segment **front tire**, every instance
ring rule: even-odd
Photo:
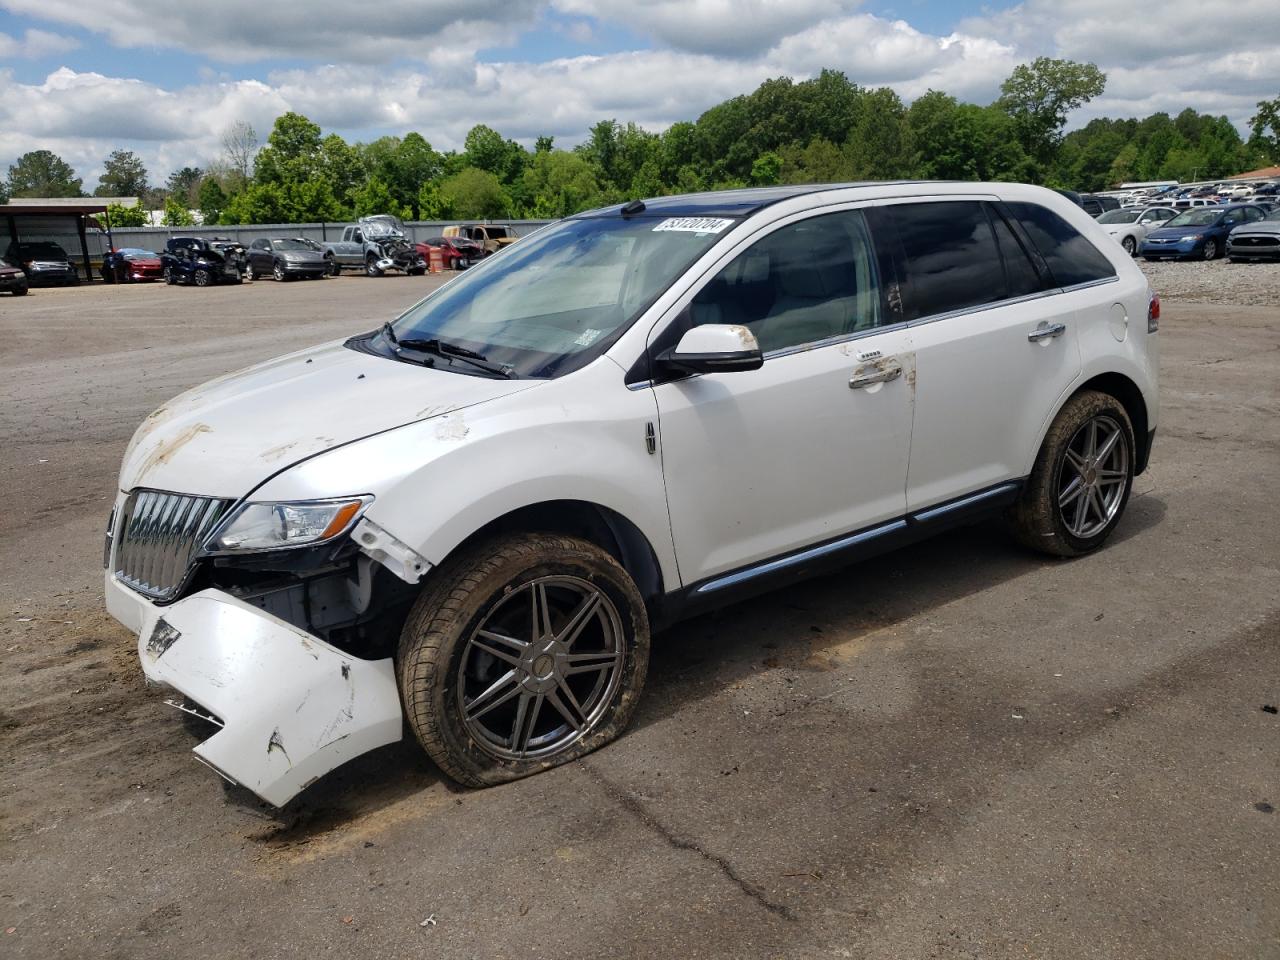
[[[366,274],[371,277],[379,277],[383,275],[383,271],[378,268],[376,264],[377,262],[375,258],[370,256],[366,258]]]
[[[212,278],[210,272],[204,268],[198,268],[193,275],[193,282],[200,287],[207,287],[210,283]]]
[[[1219,254],[1219,249],[1217,241],[1208,238],[1205,242],[1201,255],[1203,260],[1210,261],[1216,259]]]
[[[246,264],[246,265],[243,275],[244,280],[251,282],[255,281],[257,277],[254,267],[251,261]]]
[[[274,279],[278,282],[284,282],[286,279],[286,274],[282,264],[278,261],[273,264],[272,272]]]
[[[1137,244],[1135,239],[1131,236],[1127,236],[1122,239],[1122,246],[1127,254],[1131,257],[1135,256]]]
[[[166,265],[163,270],[163,276],[164,282],[168,285],[176,285],[176,277],[171,266]]]
[[[1110,395],[1096,391],[1084,391],[1069,399],[1051,425],[1019,500],[1012,509],[1010,519],[1014,535],[1029,548],[1060,557],[1076,557],[1092,551],[1104,543],[1119,522],[1129,497],[1133,483],[1136,445],[1132,424],[1122,404]]]
[[[327,272],[330,277],[339,277],[341,270],[339,264],[334,257],[331,256],[327,258]]]
[[[626,727],[642,691],[649,655],[649,626],[644,603],[632,579],[611,555],[589,542],[565,535],[525,534],[481,542],[435,572],[404,625],[399,647],[397,673],[406,715],[423,748],[447,775],[463,785],[478,787],[511,781],[576,759],[615,739]]]
[[[24,285],[15,287],[11,290],[14,296],[24,296],[28,294],[28,287]]]

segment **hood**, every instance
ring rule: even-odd
[[[1264,220],[1238,226],[1231,230],[1232,234],[1258,234],[1273,235],[1280,234],[1280,220]]]
[[[1211,225],[1191,225],[1176,227],[1162,226],[1152,230],[1147,235],[1148,239],[1177,239],[1183,236],[1189,236],[1193,234],[1200,235],[1220,229],[1220,225],[1209,224]]]
[[[310,249],[300,250],[292,250],[280,251],[281,256],[286,260],[298,262],[319,262],[325,259],[322,253]]]
[[[403,425],[444,415],[469,406],[536,386],[540,381],[488,379],[401,363],[346,348],[339,341],[291,354],[206,383],[170,401],[149,416],[137,430],[124,456],[119,485],[125,492],[139,486],[171,491],[231,498],[243,496],[271,476],[310,455]]]

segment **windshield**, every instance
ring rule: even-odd
[[[1105,213],[1097,219],[1100,224],[1125,224],[1135,222],[1142,212],[1138,210],[1113,210]]]
[[[304,251],[313,249],[300,240],[292,239],[278,239],[270,241],[272,246],[275,250],[288,251]]]
[[[1222,214],[1222,210],[1212,207],[1200,207],[1185,211],[1163,225],[1170,228],[1188,226],[1204,226],[1213,225]]]
[[[399,234],[403,233],[402,226],[399,220],[388,215],[379,215],[361,219],[359,222],[366,236],[383,236]]]
[[[392,326],[398,341],[434,339],[478,353],[490,361],[508,365],[518,376],[543,378],[565,374],[590,362],[732,225],[734,221],[611,217],[561,221],[533,235],[451,282],[401,316]]]
[[[58,244],[50,243],[38,243],[25,243],[16,245],[15,251],[18,256],[29,258],[40,258],[63,261],[68,259],[67,255]]]

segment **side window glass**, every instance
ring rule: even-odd
[[[740,324],[751,330],[765,353],[873,329],[881,324],[880,293],[870,237],[861,211],[845,211],[813,217],[781,228],[756,242],[718,273],[695,297],[690,308],[690,324]]]
[[[992,228],[980,201],[941,201],[895,205],[881,208],[885,217],[895,225],[902,250],[905,273],[901,293],[904,319],[911,320],[995,302],[1007,297],[1004,270]]]
[[[1004,205],[1021,226],[1047,264],[1058,286],[1065,287],[1116,277],[1115,267],[1093,244],[1065,220],[1049,209],[1036,203],[1024,202],[1009,202]]]
[[[1005,268],[1006,293],[1009,298],[1015,298],[1037,293],[1045,287],[1028,252],[999,211],[986,204],[987,210]]]

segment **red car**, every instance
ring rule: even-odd
[[[155,252],[139,248],[118,248],[108,252],[103,261],[102,274],[104,281],[108,283],[122,283],[163,279],[163,271],[160,256]]]
[[[476,263],[487,254],[484,248],[479,242],[459,237],[446,237],[440,236],[417,242],[415,245],[421,255],[430,263],[430,252],[432,248],[439,248],[442,252],[445,268],[451,270],[464,269]]]

